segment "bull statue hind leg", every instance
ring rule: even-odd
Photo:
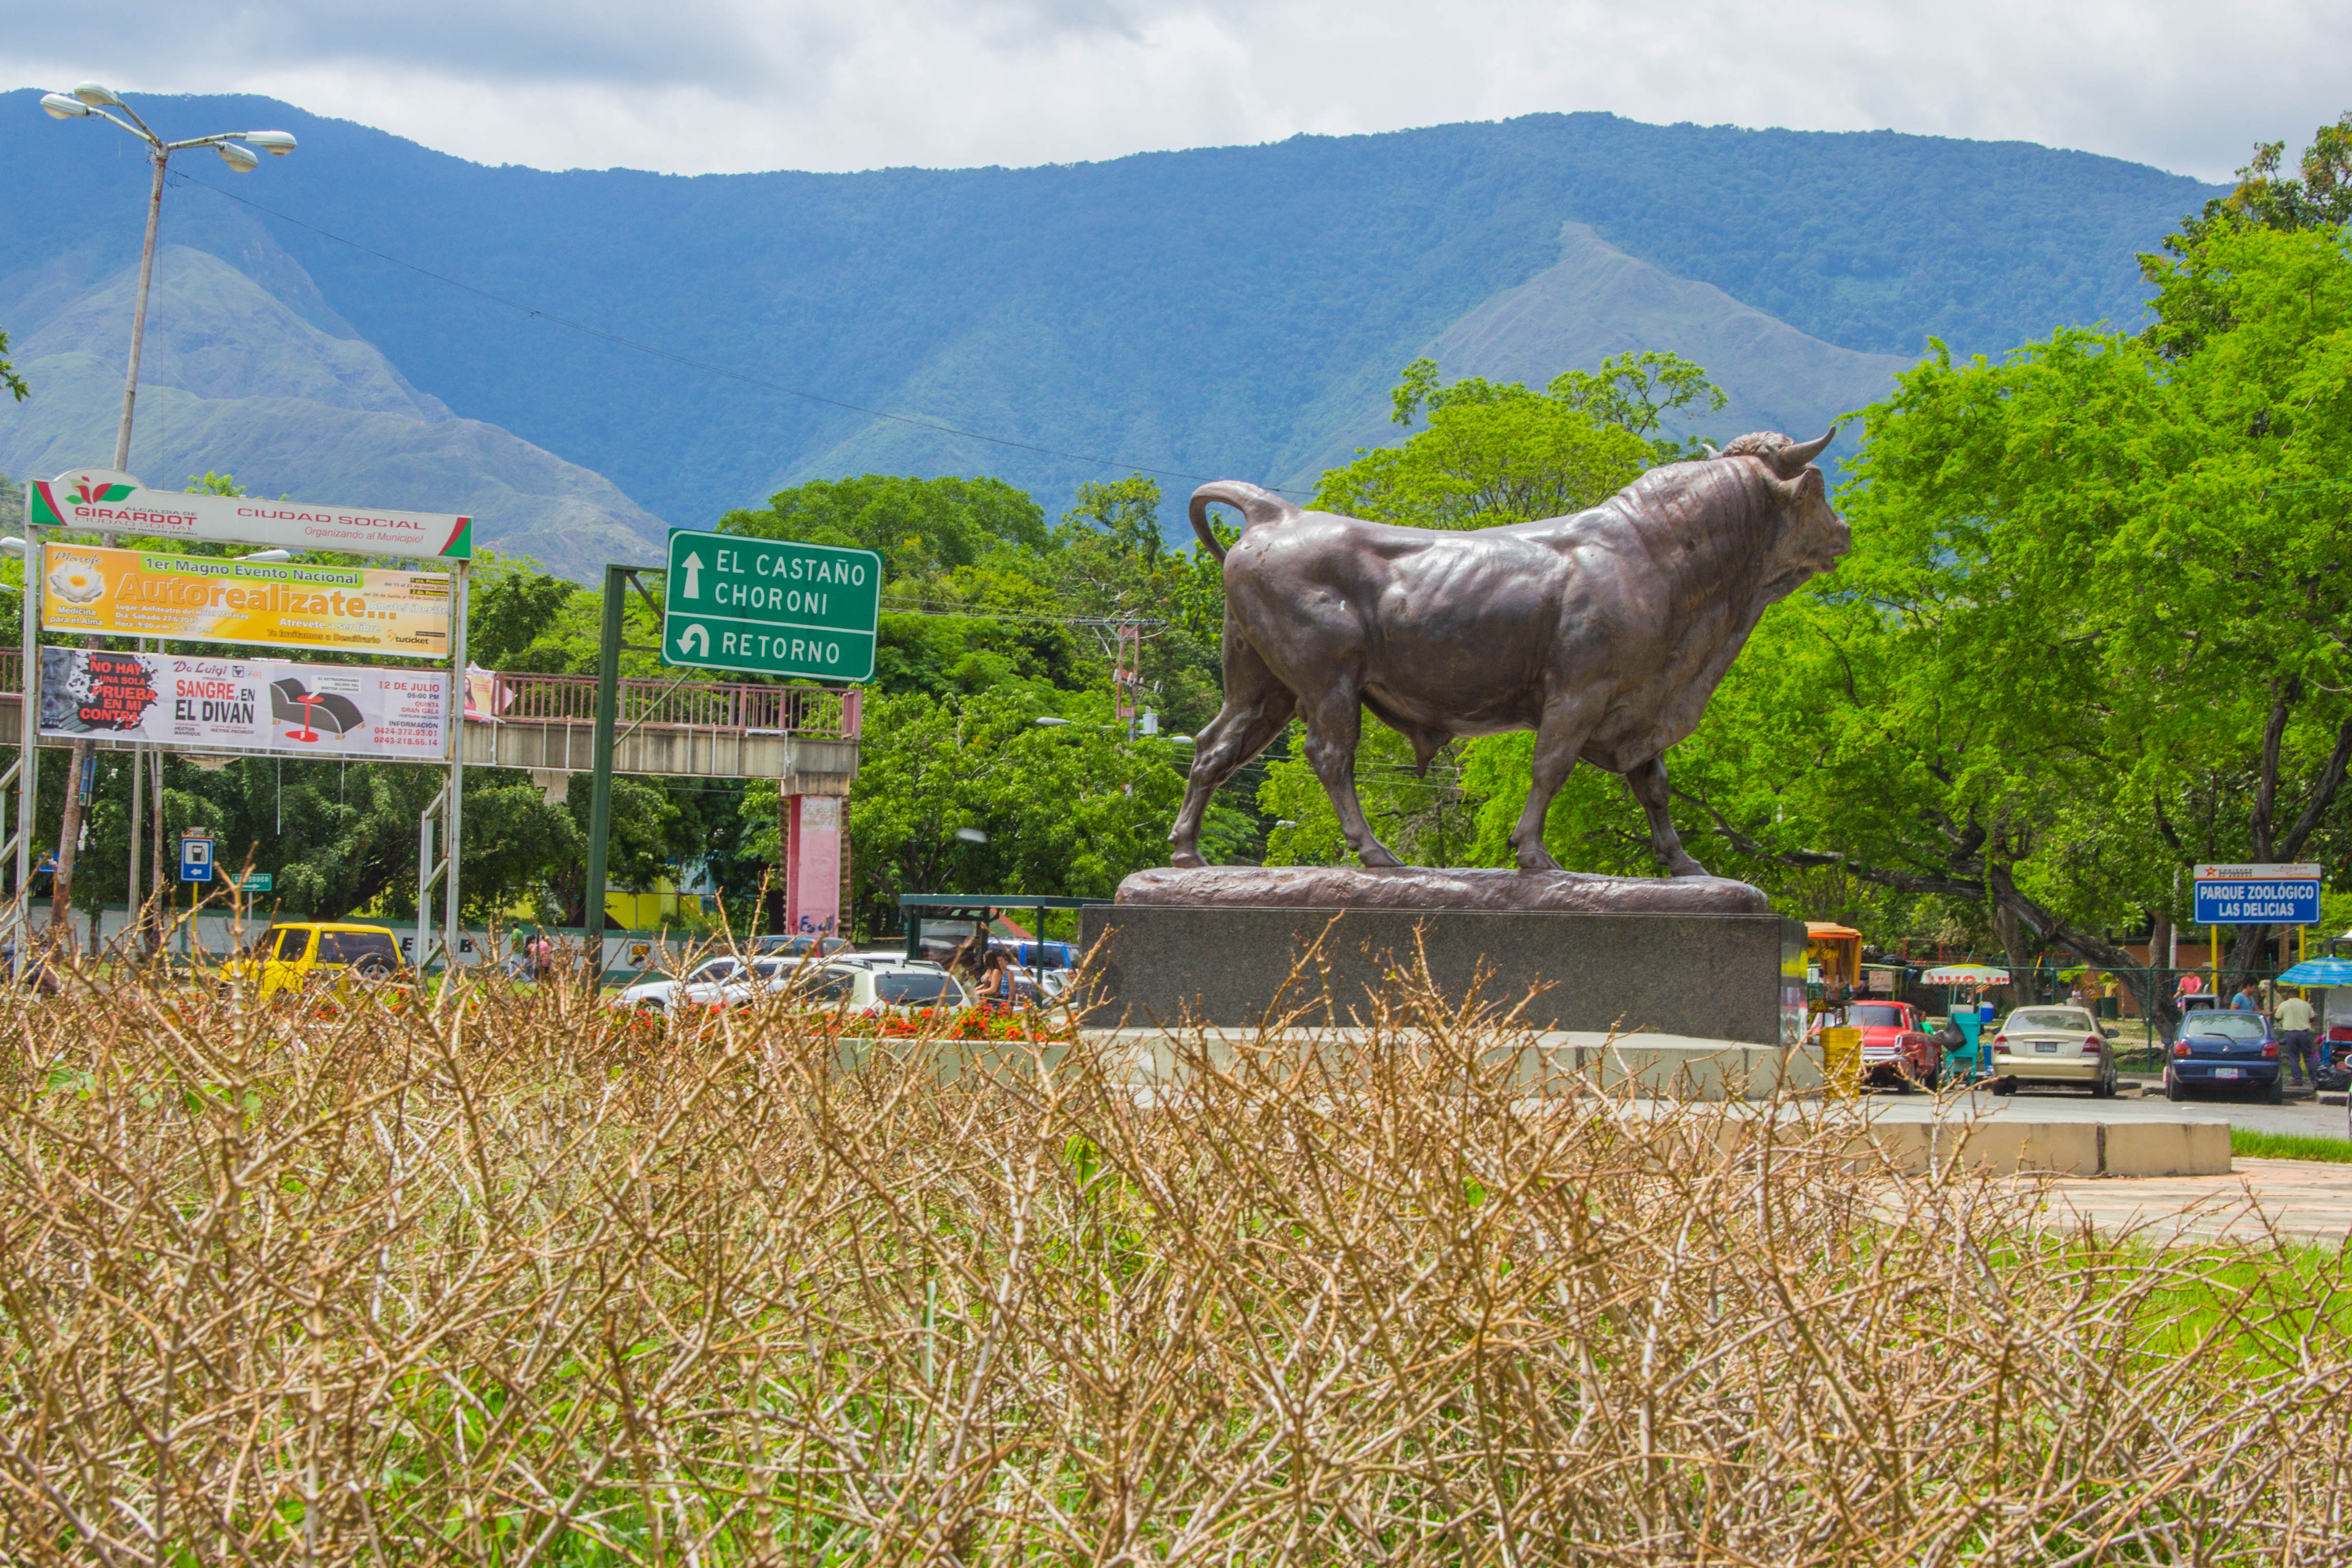
[[[1224,700],[1217,716],[1199,732],[1185,799],[1170,834],[1171,866],[1197,869],[1205,864],[1196,847],[1202,821],[1213,791],[1238,768],[1258,755],[1280,735],[1296,710],[1296,697],[1275,675],[1229,617],[1225,625],[1223,644]]]
[[[1398,867],[1403,864],[1373,833],[1362,810],[1353,779],[1353,764],[1360,737],[1362,707],[1354,690],[1339,687],[1320,693],[1302,715],[1307,729],[1304,754],[1329,797],[1345,839],[1363,866],[1376,868]]]

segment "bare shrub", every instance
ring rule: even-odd
[[[1510,1075],[1510,1029],[1400,979],[1364,1037],[1304,1054],[1270,1037],[1224,1056],[1187,1042],[1181,1092],[1137,1094],[1121,1057],[1090,1046],[1001,1047],[986,1061],[917,1041],[839,1041],[780,1011],[648,1027],[562,988],[320,1014],[142,987],[0,998],[0,1531],[11,1562],[1914,1563],[2342,1562],[2348,1386],[2338,1257],[2215,1248],[2171,1252],[2037,1232],[2028,1189],[1875,1166],[1841,1112],[1637,1106],[1583,1090],[1531,1097]]]

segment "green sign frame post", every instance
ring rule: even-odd
[[[875,674],[883,558],[876,551],[711,532],[680,531],[669,538],[660,658],[667,665],[846,682],[868,682]]]
[[[585,902],[583,929],[592,988],[602,978],[604,903],[612,797],[612,779],[618,711],[618,674],[625,610],[625,592],[637,569],[608,564],[605,574],[600,643],[592,790],[591,829],[585,870]]]

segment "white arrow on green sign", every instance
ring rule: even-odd
[[[667,664],[860,682],[874,675],[882,560],[875,551],[706,532],[679,532],[670,535],[661,658]]]

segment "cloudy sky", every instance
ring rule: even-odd
[[[2344,0],[1785,0],[1776,5],[1570,0],[278,0],[159,5],[155,0],[0,0],[0,84],[58,88],[93,77],[121,91],[255,91],[388,130],[467,158],[560,168],[620,165],[679,172],[1081,162],[1155,149],[1276,140],[1299,131],[1350,133],[1549,110],[1605,110],[1643,120],[2027,140],[2119,156],[2209,178],[2227,177],[2259,137],[2302,145],[2313,127],[2352,107],[2352,5]]]

